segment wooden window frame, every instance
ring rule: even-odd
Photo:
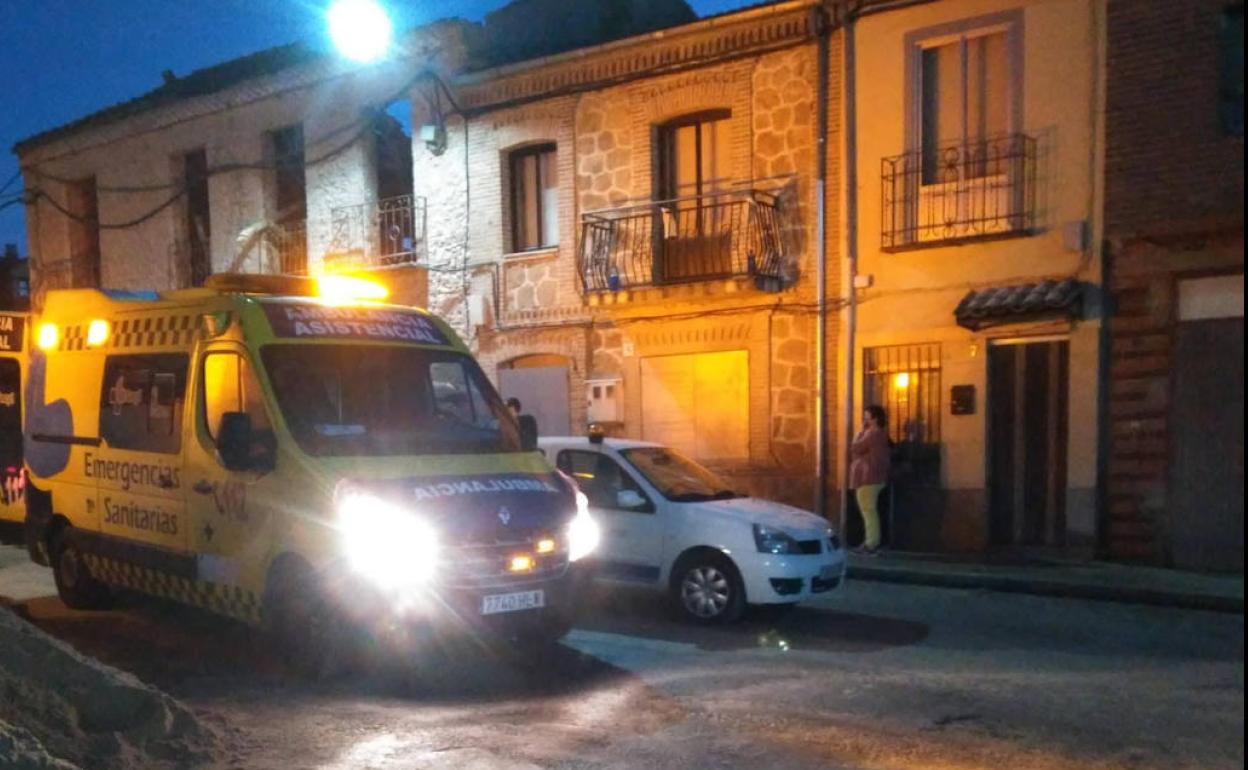
[[[545,215],[544,204],[541,193],[543,189],[542,164],[539,157],[549,153],[557,163],[557,144],[552,141],[519,148],[508,153],[508,189],[510,221],[510,253],[526,253],[557,248],[559,244],[559,232],[549,234],[545,232]],[[536,244],[529,246],[522,245],[521,231],[524,214],[519,208],[520,204],[517,188],[523,178],[522,165],[527,158],[538,158],[535,164],[536,183],[535,188],[538,192],[533,204],[536,209]],[[547,235],[553,235],[553,240],[547,243]]]

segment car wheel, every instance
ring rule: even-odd
[[[703,624],[730,623],[740,618],[745,608],[744,586],[736,567],[728,558],[718,554],[708,553],[697,555],[684,561],[679,567],[674,587],[675,600],[685,617]]]
[[[81,552],[69,539],[70,527],[66,526],[59,529],[53,536],[49,544],[49,550],[52,563],[54,579],[59,596],[64,604],[72,609],[87,610],[105,609],[111,602],[111,593],[108,587],[91,575],[90,570]]]
[[[345,634],[341,618],[325,595],[320,582],[310,567],[296,562],[288,562],[279,566],[270,581],[266,604],[270,630],[293,670],[300,675],[312,679],[323,679],[331,677],[342,669],[342,657],[345,652]]]

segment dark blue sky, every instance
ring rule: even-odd
[[[17,160],[9,150],[16,141],[158,87],[163,69],[180,74],[254,51],[299,40],[321,47],[328,45],[322,17],[329,0],[0,0],[0,189],[17,172]],[[477,20],[506,0],[384,0],[399,31],[447,15]],[[0,243],[16,242],[25,255],[25,232],[21,205],[0,209]],[[701,16],[725,11],[758,0],[693,0],[691,4]],[[0,192],[0,207],[20,188],[17,180]]]

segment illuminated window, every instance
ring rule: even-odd
[[[864,350],[863,406],[877,404],[884,407],[888,415],[888,430],[890,438],[896,443],[933,444],[940,442],[940,344],[928,344],[868,348]]]

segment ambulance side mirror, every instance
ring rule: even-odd
[[[244,412],[227,412],[222,414],[217,435],[217,449],[223,464],[229,470],[237,471],[250,470],[266,470],[272,468],[272,452],[266,452],[263,457],[257,457],[255,450],[257,437],[253,432],[250,415]]]
[[[534,451],[538,449],[538,428],[535,416],[526,414],[522,414],[517,417],[520,433],[521,447],[522,451]]]

